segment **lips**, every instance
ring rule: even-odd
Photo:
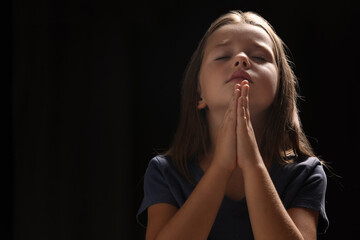
[[[228,81],[225,82],[227,83],[233,81],[240,82],[244,80],[248,80],[250,83],[254,83],[253,82],[249,74],[246,72],[242,70],[240,70],[235,72],[234,72]]]

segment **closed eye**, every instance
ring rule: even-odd
[[[264,62],[266,62],[266,59],[264,57],[260,56],[253,56],[252,58],[257,61]]]
[[[229,56],[221,56],[223,57],[219,57],[215,59],[216,61],[223,60],[230,58]]]

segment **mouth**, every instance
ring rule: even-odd
[[[234,72],[230,78],[226,81],[226,83],[233,82],[240,83],[244,80],[246,80],[250,83],[254,83],[253,82],[249,74],[246,72],[242,70],[240,70],[235,72]]]

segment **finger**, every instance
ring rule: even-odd
[[[240,85],[241,85],[241,87],[247,84],[248,86],[249,84],[248,80],[243,80]]]
[[[241,104],[242,102],[242,107],[246,108],[245,99],[248,94],[248,88],[244,86],[249,86],[249,82],[247,80],[243,80],[241,83],[241,87],[242,91],[241,90],[241,95],[243,98]]]
[[[248,120],[250,119],[249,102],[249,96],[250,86],[247,84],[246,84],[241,88],[243,89],[242,94],[244,98],[243,101],[244,101],[243,103],[245,112],[245,116]]]
[[[238,112],[237,111],[238,103],[238,99],[240,98],[241,94],[241,84],[237,84],[233,87],[235,88],[234,93],[234,102],[235,104],[234,109],[234,113]]]
[[[236,118],[237,104],[238,100],[241,95],[241,91],[240,84],[239,86],[235,86],[235,91],[234,89],[233,97],[230,108],[230,112],[229,112],[233,120],[237,119]]]
[[[235,99],[236,100],[240,97],[241,93],[241,84],[235,84],[234,87],[234,94],[233,92]]]
[[[248,111],[249,107],[248,102],[248,98],[249,88],[248,81],[245,80],[241,82],[241,95],[238,100],[237,103],[238,103],[237,110],[237,123],[240,128],[244,123],[245,123],[248,118],[249,120],[249,115]]]
[[[249,92],[249,85],[246,80],[244,80],[241,85],[241,90],[242,88],[241,93],[242,91],[241,96],[246,97],[247,97],[247,96]]]
[[[236,84],[234,87],[234,90],[229,104],[229,108],[227,108],[231,111],[236,111],[236,108],[237,100],[241,94],[241,88],[240,84]]]
[[[241,84],[237,84],[234,86],[234,90],[231,97],[228,108],[225,114],[224,119],[225,122],[229,121],[229,119],[234,119],[235,121],[236,115],[235,117],[236,112],[237,100],[241,94],[240,85]]]
[[[241,85],[240,84],[236,84],[235,87],[234,94],[235,100],[234,98],[235,102],[236,102],[236,101],[241,95]]]
[[[240,128],[244,123],[245,121],[243,120],[246,120],[246,116],[244,104],[244,98],[245,97],[241,96],[238,98],[237,105],[238,105],[237,108],[237,124]]]
[[[246,112],[245,103],[246,105],[245,97],[241,96],[239,99],[240,109],[239,107],[240,112],[240,116],[244,119],[246,119]]]

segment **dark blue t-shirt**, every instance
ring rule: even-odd
[[[325,210],[325,195],[327,183],[327,179],[321,163],[316,157],[311,157],[303,161],[280,165],[275,163],[272,166],[269,173],[279,195],[286,209],[297,207],[307,208],[319,212],[318,234],[325,233],[329,224]],[[144,185],[144,198],[137,215],[138,222],[144,227],[146,227],[147,217],[147,208],[152,205],[158,203],[167,203],[179,208],[183,205],[195,187],[177,172],[169,156],[158,155],[151,160],[145,174]],[[246,197],[239,201],[234,201],[224,195],[224,198],[210,233],[208,239],[220,239],[224,240],[231,239],[253,239],[253,235],[252,231],[247,206]],[[190,173],[197,184],[204,174],[197,161],[193,162],[190,167]]]

